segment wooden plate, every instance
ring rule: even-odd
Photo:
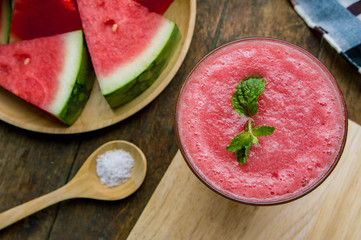
[[[147,105],[161,93],[170,82],[180,67],[187,53],[192,39],[196,17],[196,0],[175,0],[165,14],[165,17],[176,22],[180,30],[182,37],[178,46],[168,65],[153,85],[140,95],[129,103],[114,110],[111,109],[102,95],[96,81],[88,102],[78,120],[70,127],[64,125],[41,111],[0,88],[0,119],[8,123],[24,129],[43,133],[62,134],[69,134],[86,132],[95,130],[109,126],[123,120],[137,112]]]

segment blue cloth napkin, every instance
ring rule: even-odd
[[[294,9],[310,28],[322,33],[324,38],[336,51],[344,57],[354,66],[358,69],[359,73],[361,73],[361,0],[290,0],[294,7]]]

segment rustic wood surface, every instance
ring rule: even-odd
[[[196,62],[209,51],[222,44],[239,38],[259,36],[279,38],[301,46],[319,58],[330,70],[338,82],[345,97],[350,119],[361,125],[361,75],[331,48],[328,44],[307,28],[301,18],[295,13],[288,0],[265,1],[261,0],[197,0],[197,20],[193,39],[186,59],[172,81],[162,93],[146,107],[134,115],[115,125],[93,132],[74,135],[49,135],[31,132],[14,127],[4,122],[0,122],[0,149],[1,153],[0,164],[0,212],[50,192],[62,186],[71,179],[91,152],[104,143],[116,139],[128,140],[141,148],[148,159],[148,170],[144,183],[138,191],[127,199],[112,202],[84,199],[68,200],[45,209],[0,231],[0,239],[126,239],[163,176],[178,149],[174,133],[173,122],[174,108],[178,90],[183,80]]]

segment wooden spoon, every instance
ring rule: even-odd
[[[104,200],[119,200],[127,197],[136,191],[142,183],[145,177],[147,166],[146,159],[142,151],[135,145],[126,141],[117,140],[109,142],[103,145],[90,155],[83,165],[72,180],[62,187],[52,192],[23,204],[8,210],[0,214],[0,230],[38,211],[63,200],[75,198],[88,198]],[[100,180],[96,173],[96,158],[107,151],[121,149],[129,153],[134,158],[134,166],[131,173],[131,177],[125,182],[115,187],[110,188],[106,185],[101,184]]]

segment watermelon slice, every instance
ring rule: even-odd
[[[94,76],[84,43],[83,34],[81,30],[54,36],[22,41],[10,44],[0,45],[0,86],[11,92],[19,97],[56,117],[66,124],[71,125],[78,117],[87,101],[94,82]]]
[[[11,13],[11,9],[10,0],[0,0],[0,44],[3,44],[8,43],[9,32],[10,26]]]
[[[14,0],[14,8],[11,23],[10,42],[14,42],[19,40],[30,39],[54,35],[82,29],[79,15],[74,0]]]
[[[78,0],[77,2],[82,23],[90,54],[101,91],[112,108],[122,105],[132,100],[150,86],[157,78],[168,63],[180,39],[180,33],[178,28],[175,23],[166,19],[161,15],[151,12],[145,7],[136,2],[129,0],[111,0],[107,1],[97,0]]]
[[[160,14],[164,14],[171,4],[172,4],[173,0],[136,0],[137,2],[146,7],[150,10],[149,11],[158,13]]]

